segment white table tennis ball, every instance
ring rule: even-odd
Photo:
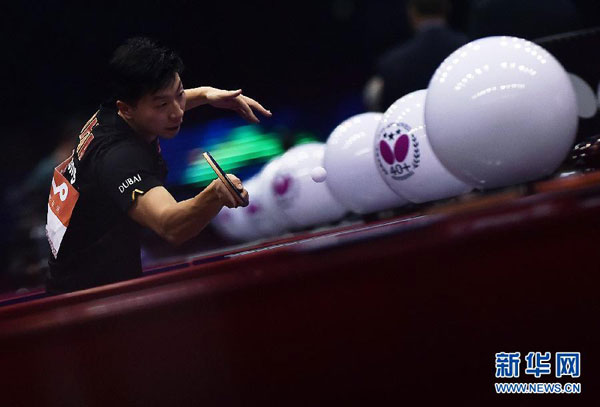
[[[319,166],[314,168],[311,171],[311,178],[312,178],[314,182],[319,183],[323,182],[326,180],[327,176],[327,172],[323,167]]]
[[[335,128],[328,138],[325,151],[324,164],[327,174],[327,186],[336,200],[353,212],[360,214],[366,214],[405,205],[408,201],[391,190],[379,174],[374,156],[373,143],[376,130],[382,117],[382,113],[362,113],[345,120]]]
[[[272,179],[270,193],[279,208],[297,228],[313,226],[341,219],[346,212],[345,208],[333,198],[325,183],[315,183],[311,177],[311,172],[315,167],[322,166],[325,147],[324,143],[309,143],[295,146],[282,155],[280,165]]]
[[[426,128],[424,122],[424,108],[427,90],[419,90],[406,95],[395,102],[384,113],[374,137],[374,154],[380,174],[390,188],[398,194],[415,203],[420,203],[447,198],[463,194],[473,190],[470,186],[455,177],[442,165],[433,152],[428,141]]]
[[[471,42],[452,53],[439,67],[430,81],[425,108],[425,120],[431,147],[444,166],[460,179],[479,189],[500,187],[534,180],[551,174],[563,161],[574,143],[578,123],[576,98],[567,73],[556,59],[541,47],[528,41],[512,37],[488,37]]]

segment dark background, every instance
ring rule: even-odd
[[[104,75],[106,64],[113,50],[126,38],[136,35],[151,36],[176,49],[187,66],[182,78],[187,87],[205,85],[231,89],[241,88],[276,113],[280,105],[314,108],[334,105],[351,93],[359,92],[371,73],[374,58],[387,48],[411,34],[405,18],[403,2],[334,0],[318,2],[237,2],[159,1],[108,3],[26,2],[13,6],[15,10],[6,14],[5,60],[8,64],[6,109],[3,129],[5,140],[11,143],[11,170],[15,175],[33,165],[38,158],[53,147],[63,119],[72,113],[91,115],[105,94]],[[186,116],[186,122],[206,119],[220,114],[207,107]]]
[[[3,110],[1,126],[4,150],[2,168],[12,181],[18,181],[40,158],[54,147],[62,124],[66,118],[74,115],[89,116],[105,95],[104,76],[106,64],[113,50],[126,38],[136,35],[149,35],[176,49],[187,65],[183,77],[186,86],[209,85],[227,89],[241,88],[276,113],[279,106],[291,106],[325,113],[344,99],[360,93],[373,68],[376,58],[392,46],[408,39],[411,33],[406,17],[404,1],[360,0],[331,0],[304,2],[170,1],[148,0],[120,2],[19,1],[4,7],[2,44],[3,64]],[[450,24],[458,30],[468,31],[470,0],[454,0]],[[591,0],[575,0],[582,16],[582,26],[596,25],[600,15],[598,2]],[[207,107],[187,115],[187,122],[199,121],[222,114]]]
[[[3,13],[3,66],[8,69],[4,79],[4,105],[0,130],[3,134],[5,152],[2,167],[12,181],[17,181],[54,147],[64,119],[73,115],[90,116],[106,94],[104,85],[106,64],[113,50],[126,38],[137,35],[150,36],[176,49],[187,66],[182,76],[186,87],[206,85],[230,89],[241,88],[276,113],[279,106],[290,106],[324,114],[345,99],[360,92],[371,74],[375,58],[391,46],[409,37],[410,31],[405,15],[404,2],[336,0],[302,2],[150,1],[107,2],[25,1],[11,4]],[[186,115],[187,124],[221,115],[212,108],[201,108]],[[456,1],[453,25],[465,28],[467,0]]]

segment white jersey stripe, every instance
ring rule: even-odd
[[[47,237],[51,247],[52,253],[56,259],[59,248],[67,228],[54,213],[48,204],[47,222],[46,227],[46,231]]]

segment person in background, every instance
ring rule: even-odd
[[[42,286],[48,266],[48,252],[45,231],[49,187],[55,167],[70,156],[73,149],[82,124],[85,120],[83,115],[79,113],[73,113],[68,117],[59,120],[57,143],[51,152],[40,160],[21,183],[9,194],[5,198],[7,208],[11,215],[12,225],[8,240],[9,251],[6,263],[6,275],[4,279],[4,285],[0,289],[19,290],[23,291]]]
[[[490,36],[502,35],[513,36],[530,40],[574,30],[581,28],[581,19],[575,4],[570,0],[474,0],[470,5],[468,34],[470,39],[475,39]]]
[[[376,73],[366,84],[363,96],[365,105],[369,111],[385,111],[394,101],[407,94],[414,91],[427,88],[430,79],[437,68],[449,54],[467,42],[467,37],[463,34],[455,31],[448,27],[447,18],[451,8],[449,0],[407,0],[407,12],[410,24],[415,33],[414,37],[408,41],[386,52],[379,60],[376,65]]]

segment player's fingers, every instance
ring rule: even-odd
[[[240,89],[232,91],[224,91],[223,96],[227,98],[234,98],[242,94],[242,90]]]
[[[244,189],[241,193],[241,194],[245,201],[246,202],[242,205],[240,205],[244,207],[248,206],[249,202],[249,193]]]
[[[239,178],[232,174],[227,174],[227,176],[233,184],[234,186],[240,190],[244,189],[243,188],[243,185],[240,179]]]
[[[244,100],[241,100],[240,107],[240,108],[243,113],[243,117],[247,120],[255,123],[259,123],[260,122],[258,118],[257,118],[252,110]]]
[[[251,121],[251,120],[247,114],[241,107],[237,107],[235,110],[244,120]]]
[[[238,201],[230,191],[223,184],[223,197],[225,198],[223,204],[229,208],[234,208],[238,206],[239,205]]]
[[[232,191],[225,184],[221,179],[214,180],[217,193],[219,199],[223,205],[233,209],[237,204],[237,200],[234,196]]]
[[[243,96],[247,103],[251,108],[255,109],[261,113],[262,114],[268,117],[272,116],[272,114],[269,110],[265,109],[262,105],[253,99],[247,96]]]

